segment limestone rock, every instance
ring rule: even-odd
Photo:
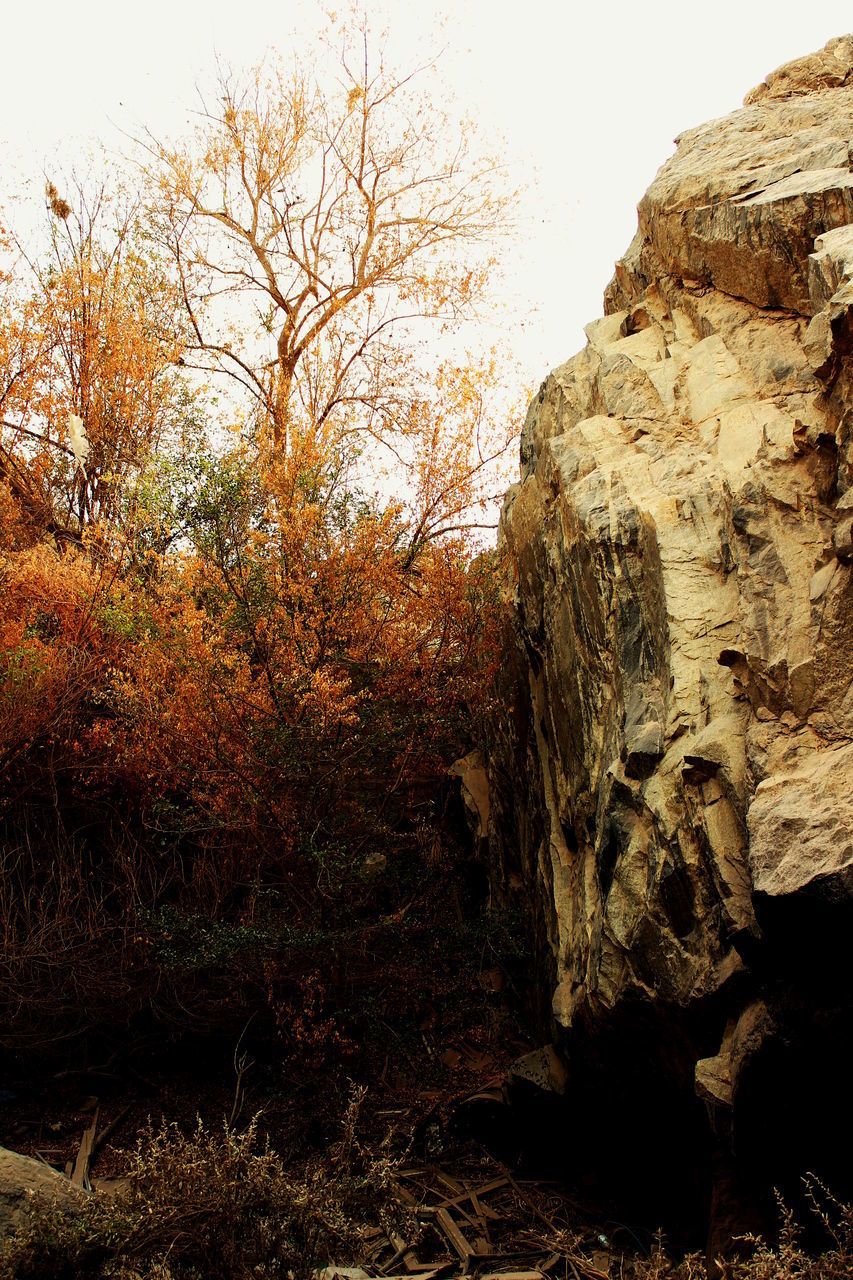
[[[776,73],[775,89],[749,95],[744,109],[681,134],[676,153],[661,169],[639,205],[639,232],[608,290],[608,310],[619,310],[639,295],[643,287],[667,274],[704,284],[762,307],[780,307],[809,316],[809,257],[819,236],[853,222],[853,177],[850,166],[853,108],[850,74],[853,38],[833,42],[813,80],[807,79],[814,62],[808,58],[786,83],[799,85],[795,92],[779,92],[788,68]]]
[[[732,1018],[726,1028],[719,1052],[713,1057],[697,1061],[695,1072],[696,1091],[709,1108],[712,1123],[716,1129],[730,1120],[729,1114],[733,1105],[736,1089],[747,1062],[754,1057],[775,1029],[768,1008],[762,1000],[756,1000],[747,1006],[737,1018]],[[725,1118],[720,1120],[721,1111]]]
[[[806,892],[814,895],[847,898],[853,894],[853,744],[809,753],[797,768],[768,777],[759,784],[749,809],[749,856],[754,892],[774,897]]]
[[[807,1018],[774,925],[773,903],[784,904],[787,938],[816,896],[832,915],[823,924],[840,937],[853,915],[853,460],[853,142],[853,36],[771,74],[741,110],[684,134],[639,205],[639,229],[605,294],[605,316],[586,326],[586,348],[547,377],[531,405],[522,433],[520,482],[507,495],[500,530],[514,620],[502,672],[502,714],[490,726],[491,841],[496,895],[515,904],[522,884],[536,903],[533,951],[552,998],[544,1001],[570,1060],[573,1096],[593,1099],[622,1090],[633,1123],[624,1059],[639,1028],[655,1028],[650,1048],[632,1070],[637,1092],[654,1087],[687,1108],[685,1089],[734,1118],[723,1126],[735,1151],[745,1106],[761,1107],[761,1077],[774,1035],[795,1045]],[[773,1006],[751,1051],[732,1055],[733,1038],[750,1008]],[[852,1012],[847,991],[824,1001]],[[738,1072],[753,1082],[738,1094]]]
[[[763,83],[751,91],[745,98],[745,105],[768,100],[789,98],[798,94],[811,94],[822,89],[849,85],[853,79],[853,37],[846,35],[830,41],[824,49],[786,64],[769,75]]]
[[[45,1164],[4,1148],[0,1148],[0,1238],[15,1228],[21,1221],[27,1211],[27,1207],[35,1201],[48,1205],[60,1202],[64,1207],[82,1203],[85,1199],[85,1193],[75,1187],[65,1178]]]
[[[490,807],[488,778],[484,760],[480,751],[474,750],[450,765],[449,773],[460,778],[460,789],[467,823],[476,847],[487,838],[489,822],[489,811]]]
[[[509,1068],[508,1075],[510,1083],[523,1082],[543,1091],[561,1095],[565,1093],[567,1081],[566,1067],[554,1045],[547,1045],[539,1049],[531,1051],[515,1061]]]
[[[838,560],[848,565],[853,561],[853,513],[840,520],[833,533],[833,544]]]

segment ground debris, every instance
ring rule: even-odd
[[[89,1179],[89,1170],[96,1143],[97,1131],[99,1119],[99,1107],[96,1106],[91,1124],[84,1132],[80,1144],[71,1175],[71,1183],[87,1191],[91,1191],[91,1183]]]
[[[515,1180],[510,1171],[484,1156],[474,1168],[449,1170],[433,1163],[397,1171],[394,1195],[415,1225],[408,1238],[380,1231],[372,1233],[366,1256],[358,1261],[367,1276],[391,1280],[450,1280],[454,1277],[475,1276],[480,1280],[540,1280],[544,1277],[566,1277],[575,1280],[608,1280],[596,1234],[585,1225],[577,1203],[557,1184]]]

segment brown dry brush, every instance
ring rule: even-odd
[[[254,1038],[294,1055],[308,1067],[331,1066],[345,1048],[331,1011],[356,1003],[371,988],[430,954],[431,924],[409,913],[396,920],[397,903],[434,911],[439,871],[409,864],[399,885],[391,874],[382,888],[359,876],[359,866],[344,865],[341,884],[325,890],[335,918],[324,926],[314,903],[300,906],[286,883],[276,889],[256,879],[237,886],[218,908],[199,895],[192,851],[162,856],[118,827],[106,853],[80,837],[37,829],[9,830],[0,835],[0,1051],[39,1065],[78,1057],[87,1045],[131,1045],[137,1033],[167,1042],[183,1032],[233,1039],[251,1015]],[[403,962],[411,946],[419,950],[408,966]]]
[[[63,1057],[79,1043],[100,1032],[123,1035],[140,1017],[167,1020],[182,1006],[175,979],[159,964],[151,934],[152,911],[178,881],[179,859],[159,856],[124,823],[111,823],[99,831],[68,832],[59,820],[6,823],[0,830],[0,1050],[27,1058]]]
[[[393,1164],[382,1147],[365,1148],[356,1132],[362,1093],[354,1090],[342,1120],[340,1140],[314,1165],[291,1166],[260,1135],[256,1119],[242,1130],[224,1123],[220,1131],[207,1130],[200,1122],[187,1134],[171,1123],[146,1132],[132,1157],[127,1190],[112,1199],[92,1198],[81,1211],[34,1206],[21,1226],[0,1245],[0,1280],[33,1280],[37,1277],[89,1277],[93,1280],[197,1280],[198,1276],[240,1280],[262,1276],[306,1280],[320,1267],[360,1255],[368,1224],[381,1223],[388,1231],[411,1229],[392,1195]]]
[[[621,1280],[788,1280],[850,1280],[853,1276],[853,1205],[842,1203],[814,1174],[803,1177],[805,1213],[802,1220],[777,1192],[779,1225],[778,1238],[772,1243],[758,1236],[748,1235],[734,1240],[735,1255],[729,1258],[708,1260],[696,1254],[676,1260],[668,1254],[659,1235],[649,1257],[621,1263],[617,1273]]]
[[[60,834],[52,839],[25,829],[5,832],[0,847],[0,1027],[0,1046],[6,1050],[40,1052],[49,1047],[57,1050],[69,1040],[77,1038],[108,1015],[114,1017],[118,1001],[129,1018],[143,997],[143,970],[134,964],[138,932],[131,884],[121,885],[97,874],[81,841]],[[130,862],[129,850],[116,851],[118,861]]]
[[[156,906],[164,898],[149,884],[140,892],[139,881],[150,880],[157,861],[126,833],[119,833],[109,861],[96,857],[84,842],[61,835],[52,839],[19,836],[0,847],[0,1049],[22,1061],[44,1064],[78,1055],[80,1047],[98,1041],[132,1043],[134,1031],[155,1025],[198,1031],[230,1031],[246,1018],[247,993],[235,989],[235,964],[183,968],[164,959],[162,948],[168,945]],[[254,987],[261,988],[260,961]]]
[[[357,1264],[377,1229],[409,1239],[415,1238],[416,1223],[395,1195],[396,1164],[383,1145],[365,1146],[357,1133],[362,1091],[353,1091],[342,1121],[340,1140],[320,1159],[298,1165],[288,1162],[260,1136],[256,1119],[243,1130],[227,1123],[213,1132],[200,1123],[188,1133],[171,1123],[147,1130],[131,1157],[127,1189],[114,1198],[94,1197],[81,1209],[34,1204],[15,1232],[0,1243],[0,1280],[36,1280],[47,1275],[62,1280],[197,1280],[201,1277],[241,1280],[257,1277],[308,1280],[327,1264]],[[780,1236],[775,1246],[753,1236],[741,1239],[742,1256],[710,1265],[698,1255],[673,1260],[659,1236],[648,1256],[613,1255],[605,1272],[598,1257],[587,1257],[578,1233],[559,1229],[546,1238],[538,1233],[533,1251],[538,1259],[550,1249],[560,1256],[550,1267],[550,1275],[597,1278],[607,1274],[620,1280],[784,1280],[849,1280],[853,1273],[853,1206],[839,1203],[817,1179],[805,1179],[811,1215],[824,1233],[825,1250],[817,1254],[804,1246],[804,1229],[780,1200]]]
[[[411,853],[414,819],[434,806],[444,778],[435,756],[449,757],[466,743],[455,723],[419,708],[417,698],[399,690],[377,711],[374,698],[356,731],[335,734],[305,773],[313,722],[292,733],[285,724],[250,725],[232,753],[219,699],[206,723],[205,668],[179,669],[200,721],[140,722],[115,691],[116,671],[133,663],[117,622],[92,621],[88,568],[80,562],[43,554],[15,575],[6,563],[3,586],[17,582],[15,601],[5,593],[4,612],[15,646],[0,651],[0,1050],[55,1055],[91,1033],[124,1034],[139,1018],[229,1035],[260,1007],[274,1035],[287,1003],[299,1005],[304,984],[320,966],[325,990],[341,985],[322,953],[345,948],[372,951],[377,912],[359,868],[370,850]],[[100,609],[108,620],[126,608],[130,628],[146,634],[154,604],[131,593]],[[283,906],[269,928],[257,919],[276,896]],[[427,762],[405,749],[407,740],[432,743]],[[389,722],[404,726],[399,743],[386,729]],[[246,747],[243,772],[232,765]]]

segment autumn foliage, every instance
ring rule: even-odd
[[[161,979],[149,980],[154,947],[171,937],[162,919],[227,921],[236,929],[253,928],[266,893],[284,893],[291,923],[323,922],[369,852],[416,838],[455,755],[471,746],[494,659],[498,601],[487,537],[515,433],[496,351],[472,360],[462,348],[467,325],[489,294],[495,240],[509,209],[497,166],[476,156],[475,140],[443,118],[417,77],[394,77],[360,32],[335,31],[342,52],[332,75],[271,61],[243,77],[225,69],[193,136],[174,143],[144,138],[141,160],[120,179],[47,181],[44,233],[3,230],[0,253],[0,806],[6,1012],[17,1019],[12,1045],[104,1016],[108,1006],[168,1002]],[[109,983],[91,978],[85,999],[52,979],[38,987],[36,955],[49,972],[75,955],[84,974],[93,938],[112,952]],[[267,960],[255,977],[271,991],[280,977]]]

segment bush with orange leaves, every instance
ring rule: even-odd
[[[322,532],[315,518],[310,538],[285,531],[270,539],[250,527],[229,547],[197,530],[195,547],[145,573],[112,561],[91,535],[80,549],[57,550],[47,543],[4,553],[0,561],[0,831],[3,847],[0,887],[6,978],[0,1002],[10,1013],[6,1046],[40,1045],[117,1018],[123,1023],[147,1009],[207,1026],[235,1024],[253,998],[266,1003],[263,950],[230,955],[219,976],[161,961],[170,933],[157,923],[168,908],[182,917],[250,925],[264,886],[286,887],[288,928],[323,928],[344,898],[350,905],[367,891],[359,878],[360,850],[391,845],[413,828],[407,802],[413,786],[435,793],[454,754],[470,744],[472,704],[483,698],[495,658],[496,594],[489,556],[470,561],[459,544],[425,542],[415,555],[401,553],[399,513],[361,509]],[[268,1010],[273,1033],[279,1008],[299,1004],[302,976],[298,951],[288,958]]]
[[[38,790],[36,775],[45,770],[63,773],[85,752],[85,738],[101,714],[108,714],[109,688],[119,638],[108,624],[110,581],[85,558],[74,554],[62,555],[45,543],[0,557],[0,768],[5,784],[2,802],[5,811],[22,796],[13,779],[20,778],[20,788]]]
[[[289,921],[309,931],[370,898],[358,871],[364,850],[413,841],[455,755],[471,746],[497,654],[497,587],[482,529],[493,524],[516,434],[517,407],[505,389],[516,377],[504,355],[461,356],[464,328],[490,300],[498,265],[495,244],[513,204],[503,172],[417,75],[397,75],[361,22],[333,25],[334,67],[269,60],[244,76],[225,69],[192,138],[146,143],[144,161],[116,190],[50,181],[42,243],[0,233],[0,846],[10,852],[0,889],[20,1009],[42,1007],[26,993],[26,972],[39,973],[28,937],[63,955],[89,953],[58,893],[113,949],[102,969],[142,983],[128,1006],[160,1002],[181,963],[188,978],[172,1009],[200,1009],[216,983],[187,957],[234,956],[267,888],[286,891]],[[256,956],[251,976],[219,973],[225,1003],[266,982]],[[230,375],[228,400],[219,407],[197,374]],[[275,1001],[299,1000],[288,952]]]
[[[495,655],[496,589],[489,557],[470,563],[459,546],[428,544],[412,566],[402,565],[391,520],[369,519],[310,563],[303,548],[260,539],[243,547],[230,570],[196,557],[184,564],[155,614],[156,625],[138,634],[114,683],[114,706],[121,709],[122,743],[113,734],[114,760],[151,791],[172,790],[215,819],[220,830],[251,831],[255,847],[274,845],[280,855],[296,851],[307,836],[326,838],[345,828],[351,841],[375,823],[414,777],[438,778],[470,736],[469,708],[488,686]]]

